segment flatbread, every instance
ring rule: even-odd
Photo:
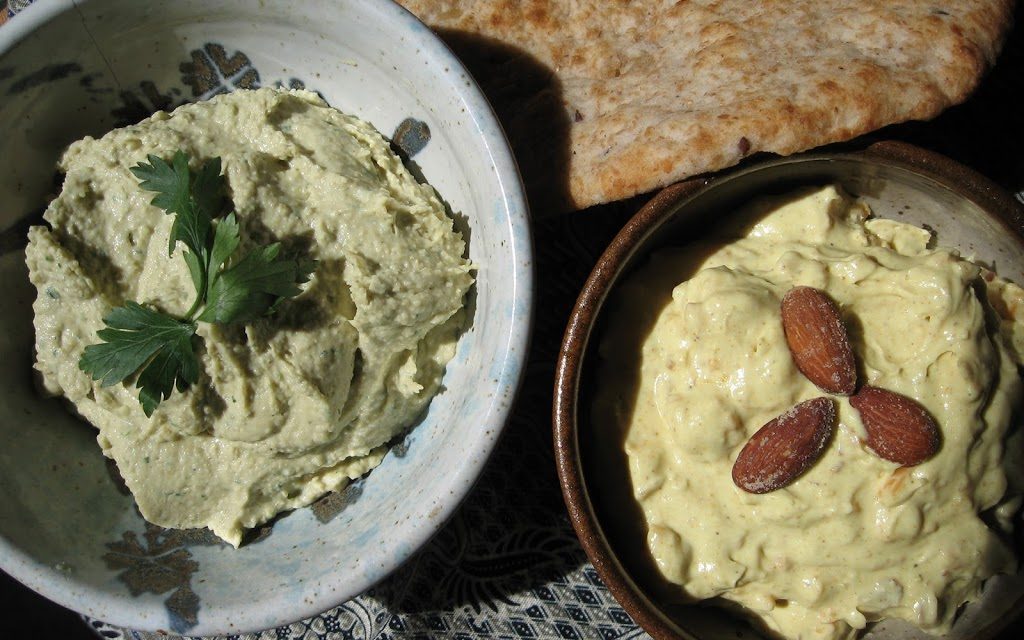
[[[945,108],[966,99],[996,57],[1011,22],[1013,0],[724,0],[713,1],[533,0],[399,0],[440,34],[465,62],[495,106],[518,158],[536,215],[621,199],[692,176],[730,166],[760,150],[786,154],[854,137],[892,123],[933,117]]]

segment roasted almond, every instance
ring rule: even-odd
[[[820,290],[805,286],[798,286],[788,291],[781,301],[781,316],[786,340],[798,369],[812,382],[826,392],[842,395],[851,395],[856,388],[856,366],[852,348],[838,308],[829,296]]]
[[[836,418],[836,411],[833,399],[820,397],[799,403],[761,427],[746,443],[733,465],[732,477],[736,485],[747,492],[758,494],[770,492],[788,485],[807,470],[821,455],[833,431]]]
[[[925,408],[913,399],[895,392],[872,386],[865,386],[850,398],[850,403],[859,414],[867,434],[866,445],[881,458],[906,466],[916,465],[930,457],[938,450],[940,443],[940,432],[934,420]]]

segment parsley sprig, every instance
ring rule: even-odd
[[[106,327],[96,333],[103,342],[85,347],[78,366],[104,387],[119,383],[138,372],[135,386],[140,389],[139,400],[147,417],[177,388],[180,392],[198,380],[199,366],[193,342],[200,321],[222,324],[248,322],[273,313],[284,299],[297,295],[315,267],[315,261],[284,257],[279,243],[256,247],[241,257],[236,256],[241,239],[234,211],[221,218],[227,198],[220,158],[209,159],[195,172],[191,171],[187,154],[179,149],[170,162],[153,155],[130,169],[143,189],[157,193],[151,202],[174,216],[167,254],[172,255],[179,241],[184,246],[183,255],[196,291],[195,301],[182,319],[131,301],[115,308],[103,319]]]

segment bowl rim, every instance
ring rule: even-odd
[[[0,56],[5,54],[39,27],[61,14],[75,8],[76,0],[35,0],[17,14],[17,19],[6,22],[0,32]]]
[[[263,607],[241,606],[218,609],[214,620],[203,621],[203,612],[210,615],[209,603],[204,603],[198,624],[186,632],[191,635],[217,635],[253,632],[285,625],[320,614],[364,593],[386,578],[417,553],[442,528],[471,493],[509,421],[514,401],[522,385],[533,332],[534,286],[534,250],[528,201],[519,169],[507,137],[490,102],[466,66],[438,35],[408,10],[393,0],[346,0],[383,16],[397,32],[405,33],[423,55],[439,60],[462,80],[451,85],[471,117],[471,123],[495,168],[504,219],[500,226],[508,229],[512,268],[505,292],[511,302],[509,332],[502,336],[496,389],[487,407],[485,421],[481,423],[479,445],[463,465],[448,472],[443,493],[452,497],[433,508],[429,517],[419,518],[414,533],[395,549],[390,565],[372,576],[350,580],[337,573],[334,580],[307,586],[307,596],[279,609],[287,614],[268,615]],[[126,601],[127,596],[96,596],[88,591],[88,584],[75,582],[55,568],[40,563],[0,535],[0,557],[5,557],[3,571],[39,594],[63,606],[111,624],[134,629],[167,633],[162,602]],[[36,0],[0,29],[0,57],[56,17],[99,0]]]
[[[625,264],[661,226],[669,220],[689,201],[716,184],[737,179],[748,174],[788,164],[848,160],[886,165],[911,172],[938,183],[975,204],[992,219],[998,222],[1024,247],[1024,205],[987,177],[943,155],[902,141],[883,140],[849,151],[814,150],[804,153],[758,162],[716,175],[695,178],[670,185],[659,192],[625,223],[599,258],[583,286],[570,315],[556,362],[552,413],[554,450],[556,469],[570,521],[590,561],[614,597],[642,628],[657,640],[698,639],[679,626],[642,590],[627,572],[609,543],[597,518],[583,474],[578,429],[578,398],[584,359],[595,323]],[[1004,625],[997,622],[982,629],[979,640],[993,638]],[[1023,595],[1011,608],[1019,613],[1024,607]]]

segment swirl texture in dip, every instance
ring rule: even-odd
[[[158,525],[181,528],[204,527],[237,546],[244,530],[338,488],[380,463],[389,441],[410,426],[437,391],[462,325],[464,297],[473,280],[463,240],[431,187],[417,182],[373,126],[329,107],[312,92],[263,89],[226,94],[167,113],[159,112],[141,123],[71,144],[59,164],[66,175],[62,191],[44,213],[50,228],[33,227],[26,253],[31,279],[39,293],[35,306],[37,367],[47,391],[65,396],[97,429],[102,452],[115,460],[144,517]],[[244,325],[199,324],[201,380],[184,392],[173,394],[147,419],[130,384],[102,387],[79,368],[79,359],[110,309],[130,299],[179,316],[188,309],[195,291],[179,246],[170,257],[166,251],[173,218],[154,206],[128,169],[151,154],[169,159],[180,148],[197,161],[220,156],[229,193],[242,230],[242,248],[276,241],[319,262],[303,293],[282,305],[275,315]]]

